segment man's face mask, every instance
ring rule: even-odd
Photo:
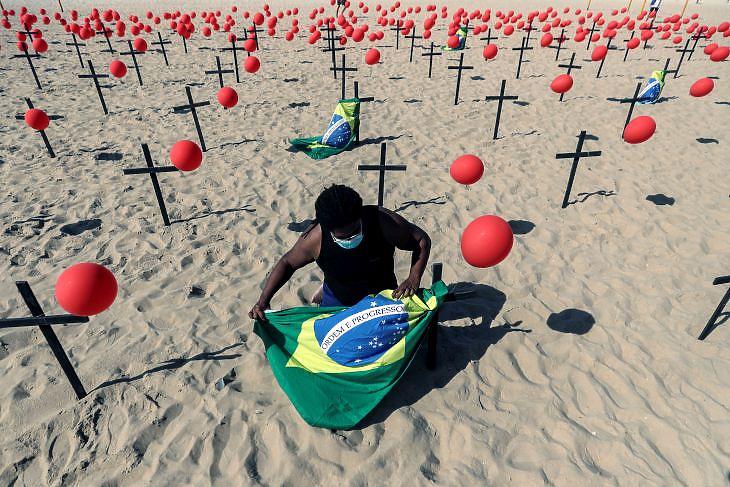
[[[353,235],[349,237],[345,238],[337,238],[334,233],[330,232],[334,242],[342,248],[349,250],[358,247],[364,238],[362,226],[362,222],[360,222],[359,230]]]

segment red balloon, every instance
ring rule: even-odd
[[[121,78],[125,76],[127,72],[127,68],[125,64],[119,60],[111,61],[109,68],[110,72],[113,76],[117,78]]]
[[[460,42],[458,37],[454,36],[449,36],[447,42],[447,46],[452,49],[455,49],[459,47]]]
[[[244,43],[244,49],[248,52],[250,53],[255,51],[256,49],[256,40],[253,38],[248,38]]]
[[[484,47],[483,51],[483,55],[486,60],[490,60],[497,56],[498,51],[498,47],[494,44],[489,44]]]
[[[712,79],[708,78],[701,78],[696,81],[691,87],[689,92],[691,96],[696,97],[702,97],[708,94],[712,91],[714,87],[714,83]]]
[[[704,54],[709,55],[711,55],[713,51],[719,47],[718,44],[713,42],[713,43],[708,44],[703,50]]]
[[[34,39],[32,44],[35,51],[40,54],[41,53],[45,53],[48,49],[48,45],[46,41],[42,38],[36,38],[38,39]]]
[[[133,43],[133,46],[136,51],[145,52],[146,52],[147,48],[147,42],[142,38],[137,38],[136,37]]]
[[[46,129],[49,125],[49,118],[43,110],[33,108],[35,109],[29,109],[25,114],[25,121],[27,125],[36,130],[41,131]]]
[[[730,53],[730,47],[718,47],[712,52],[709,59],[715,62],[719,62],[723,61],[729,57]]]
[[[174,144],[170,152],[170,159],[173,165],[182,171],[191,171],[197,169],[201,164],[203,155],[201,149],[196,143],[189,140],[180,140]]]
[[[467,262],[474,267],[485,268],[496,265],[507,257],[512,247],[514,239],[512,229],[506,221],[499,217],[491,215],[486,215],[478,218],[470,223],[463,232],[461,238],[461,252]]]
[[[109,308],[113,303],[117,295],[118,287],[114,275],[106,268],[98,264],[86,262],[73,265],[61,273],[57,280],[55,287],[55,296],[59,304],[65,311],[78,316],[90,316],[98,314]]]
[[[644,142],[652,137],[656,129],[656,124],[653,118],[649,116],[639,116],[629,122],[624,131],[623,137],[626,142],[632,144],[636,144]]]
[[[566,74],[561,74],[554,79],[550,85],[551,90],[555,92],[560,94],[564,93],[568,91],[572,88],[573,84],[573,79],[570,75]]]
[[[237,93],[233,88],[225,86],[218,91],[217,96],[219,103],[223,106],[227,108],[231,108],[235,106],[238,102],[238,97]]]
[[[260,66],[260,62],[258,58],[254,56],[250,56],[246,58],[244,65],[245,70],[250,73],[255,73],[259,70]]]
[[[542,37],[540,41],[540,43],[541,47],[545,47],[549,46],[552,42],[553,38],[552,34],[548,33],[545,33]]]
[[[592,61],[600,61],[604,59],[608,51],[608,49],[606,45],[597,45],[594,49],[591,56]]]
[[[470,154],[459,156],[456,160],[454,160],[450,167],[450,176],[456,181],[461,184],[468,185],[475,183],[482,177],[484,170],[484,164],[479,158]]]
[[[640,39],[635,37],[635,38],[630,39],[627,44],[628,49],[634,49],[638,47],[640,43]]]
[[[367,51],[365,56],[365,60],[366,64],[371,65],[377,64],[379,62],[380,58],[380,53],[378,49],[372,48]]]

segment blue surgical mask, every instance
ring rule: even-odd
[[[358,247],[363,240],[364,236],[363,232],[361,227],[361,230],[356,234],[346,239],[338,239],[331,233],[332,238],[337,245],[344,249],[350,250]]]

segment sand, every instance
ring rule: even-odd
[[[576,49],[575,85],[561,104],[547,86],[558,73],[553,52],[535,46],[515,81],[517,35],[499,41],[500,55],[488,64],[481,56],[481,40],[466,51],[459,106],[453,106],[456,53],[435,58],[433,79],[427,79],[426,57],[408,63],[407,41],[396,52],[391,31],[379,45],[383,63],[372,68],[364,64],[363,44],[346,50],[348,64],[356,66],[361,95],[377,99],[363,107],[362,146],[322,162],[288,151],[288,138],[321,134],[340,94],[340,82],[331,78],[328,55],[309,46],[304,36],[293,43],[262,37],[261,70],[237,83],[240,105],[226,112],[216,102],[215,54],[230,68],[231,54],[219,52],[226,39],[194,37],[185,56],[180,37],[170,35],[169,69],[158,52],[140,56],[144,86],[139,88],[133,71],[104,91],[111,114],[104,118],[92,81],[76,78],[83,72],[55,22],[45,33],[51,49],[37,64],[44,91],[36,90],[24,59],[9,59],[15,52],[10,31],[0,32],[0,180],[0,317],[28,315],[13,282],[27,279],[47,313],[62,313],[53,296],[54,280],[63,269],[81,260],[101,263],[114,272],[120,287],[115,305],[86,324],[55,328],[90,395],[77,401],[38,328],[0,330],[0,485],[623,485],[727,485],[730,472],[730,327],[721,325],[703,343],[696,339],[726,289],[711,280],[730,271],[730,208],[727,188],[730,63],[712,63],[699,51],[665,87],[661,104],[636,108],[635,114],[655,117],[659,129],[649,142],[631,147],[619,138],[628,106],[616,102],[676,53],[655,40],[652,49],[610,54],[600,79],[585,47],[569,43],[562,62]],[[385,204],[431,234],[433,261],[443,262],[445,282],[477,293],[443,308],[437,370],[426,371],[422,352],[402,382],[358,430],[337,432],[306,426],[275,381],[247,314],[267,273],[313,216],[313,201],[326,183],[350,184],[371,204],[377,201],[377,175],[357,172],[357,163],[378,163],[380,141],[388,143],[388,163],[408,164],[407,172],[387,175]],[[148,176],[123,176],[122,168],[144,166],[141,143],[148,143],[156,164],[166,164],[169,147],[180,138],[197,139],[190,115],[173,114],[171,107],[184,103],[184,83],[191,85],[195,99],[212,101],[199,112],[209,150],[199,171],[159,176],[173,226],[163,227]],[[468,266],[459,253],[459,235],[471,219],[491,213],[511,221],[517,237],[511,255],[498,267],[482,270]],[[321,274],[314,266],[299,271],[274,299],[275,309],[305,304],[321,282]],[[557,152],[572,152],[581,129],[592,135],[584,149],[604,152],[580,163],[569,208],[560,209],[571,161],[554,159]],[[50,160],[38,135],[14,116],[25,111],[24,96],[56,118],[46,132],[59,157]],[[476,153],[487,164],[483,179],[468,189],[450,180],[448,165],[462,153]],[[497,106],[483,97],[497,94],[502,78],[519,101],[504,104],[499,140],[490,140]],[[687,7],[715,25],[730,16],[725,2],[705,2]],[[703,76],[717,76],[715,91],[700,100],[687,95],[691,83]],[[122,14],[191,6],[118,1]],[[84,49],[102,73],[111,59],[97,37]],[[404,278],[410,256],[398,253],[396,272]],[[88,12],[90,2],[68,2],[64,6]],[[304,4],[299,18],[303,28],[312,4]],[[606,10],[619,5],[596,1],[592,7]],[[199,10],[229,4],[194,3]],[[213,385],[225,375],[227,384],[220,392]],[[667,14],[680,8],[670,3],[663,8]]]

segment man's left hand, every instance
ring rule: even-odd
[[[404,280],[392,294],[393,298],[398,299],[413,296],[419,288],[420,284],[420,277],[410,276],[405,280]]]

